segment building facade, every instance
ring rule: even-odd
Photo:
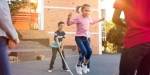
[[[35,13],[37,13],[38,14],[37,19],[36,30],[35,30],[27,25],[22,28],[17,28],[21,26],[18,26],[17,24],[16,28],[21,32],[23,32],[22,34],[27,38],[26,36],[34,37],[34,32],[31,36],[32,32],[30,35],[27,35],[25,32],[32,31],[33,32],[39,31],[45,34],[48,34],[50,38],[50,42],[53,41],[53,31],[54,33],[57,29],[57,23],[60,21],[64,21],[65,23],[67,19],[67,15],[71,12],[75,11],[75,7],[84,4],[90,4],[92,8],[92,12],[91,16],[95,18],[102,18],[101,7],[101,0],[33,0],[33,2],[37,3],[37,8]],[[99,24],[93,25],[90,27],[91,37],[91,45],[93,50],[93,54],[102,54],[102,28],[101,23],[97,23]],[[69,27],[67,26],[64,27],[64,31],[67,33],[65,41],[65,45],[68,46],[74,46],[76,45],[74,40],[75,32],[76,30],[75,25]],[[44,36],[40,34],[36,33],[37,36],[43,38]],[[27,26],[28,28],[26,28]]]

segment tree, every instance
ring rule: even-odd
[[[26,0],[21,0],[23,1],[17,0],[13,1],[11,1],[11,4],[9,4],[10,9],[12,16],[18,13],[20,9],[24,8],[28,6],[29,8],[34,10],[35,12],[37,8],[37,4],[36,3],[32,3]]]
[[[15,1],[11,1],[11,4],[9,4],[11,14],[14,15],[19,12],[20,9],[25,7],[29,4],[28,3],[26,0],[22,0],[22,1],[17,0]]]
[[[113,44],[112,47],[113,47],[112,50],[115,51],[116,49],[116,52],[120,51],[123,45],[123,38],[124,34],[123,31],[118,28],[114,27],[112,28],[111,28],[107,34],[107,38],[106,38],[108,42]]]
[[[120,29],[122,28],[117,28],[115,24],[111,21],[107,21],[104,23],[105,27],[106,37],[106,42],[105,40],[104,44],[106,48],[104,49],[106,49],[105,52],[109,53],[113,53],[120,52],[121,48],[122,50],[123,44],[123,40],[124,34],[123,30]]]

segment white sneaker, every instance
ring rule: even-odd
[[[64,70],[64,71],[69,72],[71,70],[66,69],[68,70]]]
[[[87,72],[90,72],[90,70],[91,69],[87,68]]]
[[[49,70],[47,71],[51,73],[52,71],[53,70]]]
[[[84,73],[87,74],[88,72],[88,70],[86,69],[88,69],[87,66],[87,65],[82,64],[82,68]]]
[[[77,74],[82,75],[82,67],[80,66],[76,66],[76,70]]]

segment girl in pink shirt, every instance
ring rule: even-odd
[[[74,18],[72,18],[72,14],[71,12],[68,16],[67,23],[68,26],[75,24],[76,26],[76,31],[75,40],[77,45],[80,49],[81,54],[80,52],[80,54],[78,63],[76,67],[76,70],[78,74],[82,75],[82,71],[85,73],[87,73],[87,65],[92,54],[92,50],[89,43],[88,38],[89,34],[88,36],[89,32],[89,26],[93,24],[97,23],[103,20],[104,19],[96,20],[98,21],[93,21],[91,17],[90,16],[90,10],[91,12],[90,7],[90,5],[86,4],[85,4],[81,6],[81,14],[80,14]],[[82,65],[83,60],[84,62]],[[85,61],[84,59],[85,56]]]

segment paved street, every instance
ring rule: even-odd
[[[40,61],[34,61],[22,62],[18,64],[12,64],[12,67],[13,75],[69,75],[69,73],[68,72],[64,72],[61,68],[61,66],[60,57],[58,57],[55,64],[55,68],[53,72],[52,73],[48,73],[47,71],[49,63],[49,61],[48,60]],[[115,55],[111,55],[103,54],[105,55],[101,55],[93,56],[91,60],[91,72],[86,75],[117,75],[118,71],[118,67],[120,56],[119,54]],[[74,74],[75,75],[77,75],[75,71],[75,65],[77,62],[78,56],[74,55],[72,56],[70,56],[66,57],[67,61],[69,65],[69,66]]]

